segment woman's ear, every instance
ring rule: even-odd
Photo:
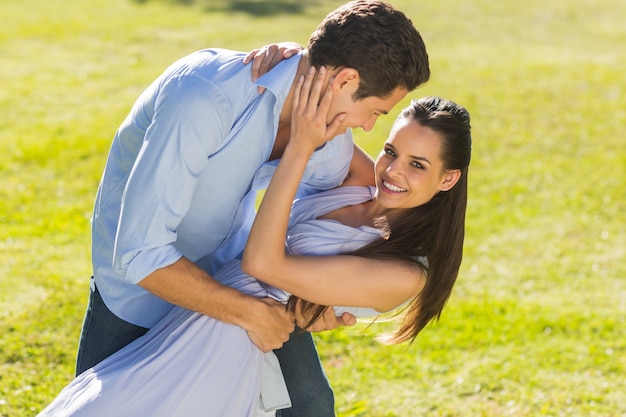
[[[461,175],[461,171],[457,169],[456,170],[452,170],[444,172],[440,186],[440,191],[447,191],[454,187],[454,186],[458,181]]]

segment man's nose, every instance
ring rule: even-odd
[[[362,129],[366,132],[367,132],[371,131],[374,126],[376,121],[377,121],[378,115],[374,115],[362,125]]]

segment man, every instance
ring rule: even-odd
[[[294,319],[277,301],[247,296],[214,280],[211,274],[242,251],[253,218],[256,190],[265,187],[289,138],[293,81],[311,66],[325,67],[334,92],[330,117],[344,113],[342,133],[315,152],[302,179],[299,196],[334,187],[371,161],[354,143],[348,128],[359,127],[370,131],[379,115],[388,113],[406,94],[429,79],[428,57],[422,39],[407,17],[384,2],[356,0],[331,12],[312,35],[308,47],[295,57],[285,60],[255,82],[250,81],[249,69],[240,63],[244,54],[218,49],[199,51],[174,63],[141,95],[116,133],[96,198],[92,222],[92,259],[94,276],[77,359],[77,374],[92,366],[146,332],[176,304],[244,328],[253,342],[263,351],[276,350],[294,406],[280,416],[334,416],[333,396],[320,364],[310,333],[293,333]],[[329,329],[345,323],[339,317],[320,326]],[[264,94],[258,95],[257,87],[266,88]]]

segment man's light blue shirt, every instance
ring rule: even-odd
[[[276,161],[268,162],[278,127],[278,119],[296,73],[300,56],[285,60],[255,83],[251,81],[250,67],[242,64],[243,53],[217,49],[196,52],[174,63],[140,96],[115,136],[96,198],[92,222],[92,258],[95,283],[109,309],[120,318],[137,325],[149,328],[169,311],[172,305],[136,285],[155,270],[172,264],[183,256],[203,266],[210,274],[242,251],[253,218],[257,189],[265,188],[275,168]],[[300,196],[336,186],[346,177],[353,152],[352,136],[348,130],[315,152],[308,165],[299,192]],[[257,85],[266,87],[266,93],[259,95]]]

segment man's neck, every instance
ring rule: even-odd
[[[280,158],[289,140],[289,136],[291,124],[291,119],[293,98],[296,82],[300,75],[305,75],[309,67],[308,51],[304,50],[302,54],[298,67],[285,101],[283,105],[279,119],[278,129],[270,158],[272,160]]]
[[[291,124],[291,118],[293,98],[296,83],[300,75],[305,75],[309,67],[308,51],[304,50],[301,57],[300,61],[298,65],[296,73],[292,81],[292,84],[282,108],[281,113],[279,117],[279,129],[281,125],[287,125],[287,126]]]

